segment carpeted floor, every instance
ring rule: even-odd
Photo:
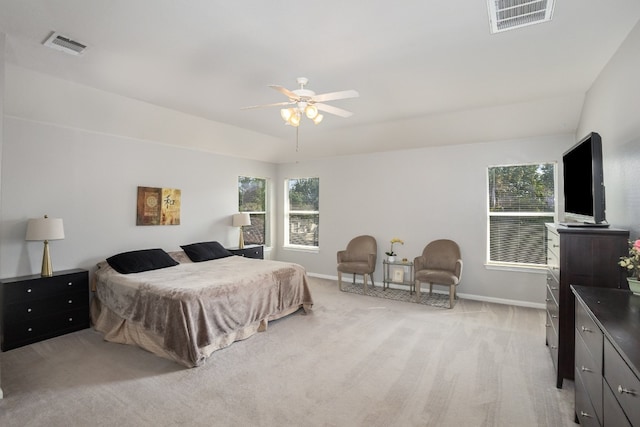
[[[187,369],[134,347],[104,342],[100,334],[90,329],[1,353],[2,385],[6,398],[0,402],[0,426],[48,426],[333,426],[573,426],[573,383],[565,380],[565,389],[556,389],[552,363],[544,341],[544,311],[460,299],[452,310],[338,291],[336,281],[309,278],[315,302],[313,313],[305,316],[301,311],[269,324],[268,330],[213,354],[203,367]]]
[[[420,297],[420,301],[416,301],[416,297],[415,293],[411,293],[408,289],[385,288],[384,290],[382,286],[373,286],[369,284],[365,295],[380,298],[389,299],[411,303],[417,303],[434,307],[445,308],[449,309],[449,295],[435,292],[430,295],[427,288],[427,292],[422,291]],[[356,284],[343,282],[343,291],[360,295],[364,295],[364,288],[361,282]]]

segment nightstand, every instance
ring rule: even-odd
[[[88,271],[80,269],[55,272],[52,277],[42,277],[38,275],[23,276],[14,278],[0,279],[0,348],[5,351],[86,328],[90,327],[89,306],[89,284]]]
[[[248,245],[241,249],[236,247],[234,248],[226,248],[235,255],[241,256],[249,258],[260,259],[264,259],[264,247],[261,245]]]

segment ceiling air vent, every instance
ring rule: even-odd
[[[43,43],[45,47],[46,46],[74,55],[79,55],[83,53],[87,46],[79,42],[73,40],[67,37],[60,35],[59,33],[53,32],[47,40]]]
[[[539,23],[550,21],[552,17],[555,0],[487,0],[490,23],[491,29],[491,33],[497,33],[522,27]]]

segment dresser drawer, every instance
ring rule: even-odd
[[[547,345],[549,349],[554,366],[557,370],[558,366],[558,334],[557,330],[554,326],[554,322],[550,316],[549,312],[547,312],[546,331],[546,337]]]
[[[586,390],[579,371],[577,369],[574,376],[575,398],[575,413],[581,427],[597,427],[601,426]]]
[[[577,303],[575,309],[575,327],[577,332],[581,337],[594,362],[598,366],[602,366],[602,362],[603,342],[604,338],[603,333],[586,311],[582,304]]]
[[[79,292],[83,291],[88,292],[88,273],[86,271],[76,273],[50,277],[40,277],[29,280],[20,281],[3,284],[4,305],[8,305],[17,302],[31,301],[35,300],[48,298],[62,294],[69,293]]]
[[[623,411],[632,425],[640,426],[640,381],[619,354],[607,338],[604,342],[604,376],[615,397]]]
[[[84,308],[49,315],[11,325],[5,325],[3,348],[4,351],[38,341],[89,327],[89,322],[88,311]]]
[[[577,332],[575,335],[575,366],[576,370],[580,375],[582,383],[597,417],[599,421],[603,421],[602,394],[602,387],[603,383],[602,372],[602,367],[601,363],[596,363],[593,359],[581,335]]]
[[[10,304],[4,307],[3,316],[6,327],[19,323],[56,313],[82,308],[86,311],[89,306],[89,298],[87,292],[84,292],[59,295],[50,298],[27,301]]]
[[[546,279],[548,292],[550,293],[553,298],[556,305],[559,305],[560,297],[560,287],[557,278],[552,275],[548,270]],[[549,298],[549,296],[546,297]]]
[[[626,417],[608,384],[605,381],[603,388],[603,425],[618,427],[633,427]]]

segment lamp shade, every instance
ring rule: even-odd
[[[233,226],[238,227],[249,225],[251,225],[250,214],[248,213],[239,213],[233,215]]]
[[[60,218],[48,218],[45,214],[44,218],[29,219],[27,227],[26,238],[27,241],[43,241],[64,239],[65,235],[64,234],[63,220]]]

